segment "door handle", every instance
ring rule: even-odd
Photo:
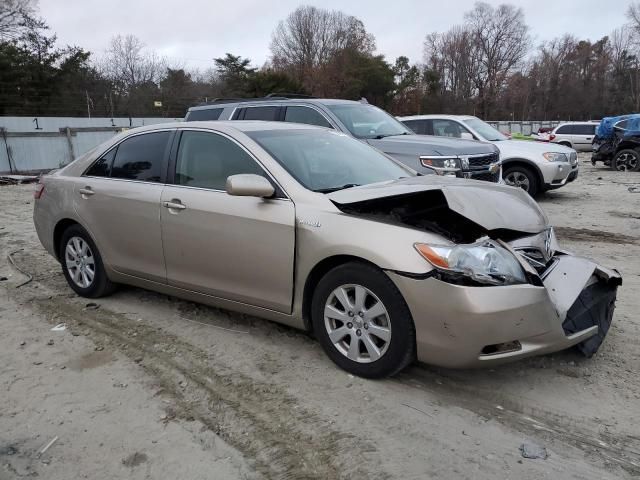
[[[79,189],[79,193],[84,196],[90,196],[95,194],[95,192],[88,186]]]
[[[165,208],[177,210],[182,210],[186,209],[186,205],[182,204],[179,200],[175,199],[171,200],[173,201],[167,201],[162,203]]]

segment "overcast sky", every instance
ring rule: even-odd
[[[369,32],[375,35],[378,53],[384,54],[391,63],[399,55],[407,55],[413,63],[422,61],[424,34],[436,31],[441,32],[462,21],[464,12],[472,8],[474,0],[332,0],[318,1],[278,0],[274,1],[254,0],[182,0],[40,0],[40,13],[58,36],[60,44],[78,45],[99,55],[103,53],[111,37],[117,34],[135,34],[149,47],[183,66],[204,69],[212,66],[212,59],[228,52],[250,58],[255,66],[260,66],[268,59],[271,33],[279,21],[299,5],[308,4],[331,9],[337,9],[361,19]],[[507,2],[522,7],[536,45],[565,33],[571,33],[582,39],[597,40],[626,22],[625,13],[629,0],[558,0],[554,1],[512,0]],[[488,0],[493,4],[505,3]]]

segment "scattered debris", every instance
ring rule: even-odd
[[[26,341],[21,341],[20,344],[21,347],[26,345]]]
[[[30,175],[2,175],[0,178],[0,184],[19,185],[17,184],[33,183],[37,182],[39,178],[38,176]]]
[[[430,414],[410,405],[404,403],[400,405],[402,405],[409,408],[419,412],[427,416],[432,417],[434,416]]]
[[[47,450],[57,441],[59,437],[57,436],[55,436],[52,440],[41,449],[38,453],[38,457],[46,453]]]
[[[0,455],[5,455],[9,456],[14,455],[19,452],[18,451],[16,448],[10,445],[9,446],[0,448]]]
[[[7,257],[8,260],[15,269],[22,274],[27,277],[27,280],[15,286],[15,288],[19,288],[29,283],[33,280],[33,276],[30,274],[20,269],[16,264],[13,258],[13,255],[23,250],[24,249],[20,249],[15,251],[8,254]]]
[[[628,187],[628,191],[632,193],[640,193],[640,187]]]
[[[87,303],[85,306],[85,310],[95,310],[101,307],[100,306],[100,305],[96,303],[90,302],[92,303]]]
[[[0,281],[7,281],[8,279],[8,278],[4,276],[0,276]]]
[[[47,343],[48,346],[50,346],[54,345],[54,341],[53,339],[49,339]]]
[[[94,350],[97,351],[103,351],[104,349],[104,347],[99,345],[95,347]]]
[[[548,458],[548,454],[546,448],[545,448],[533,443],[524,443],[520,445],[519,449],[523,458],[532,459],[542,459],[546,460]]]
[[[51,328],[51,331],[55,331],[56,332],[61,331],[65,331],[67,327],[66,324],[67,323],[61,323]]]
[[[141,464],[146,462],[148,458],[146,454],[138,452],[135,452],[122,460],[122,464],[127,467],[135,467]]]

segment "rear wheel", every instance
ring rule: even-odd
[[[415,331],[410,312],[401,294],[391,280],[380,270],[370,265],[353,262],[339,266],[327,273],[317,285],[312,302],[312,321],[315,334],[328,356],[339,366],[349,372],[359,376],[370,378],[379,378],[395,374],[408,365],[415,357]]]
[[[610,167],[612,170],[624,172],[629,171],[636,171],[640,170],[640,155],[637,150],[629,149],[625,149],[618,152],[610,162]]]
[[[539,191],[539,184],[537,176],[530,168],[520,165],[516,165],[512,166],[508,166],[503,172],[503,178],[506,184],[520,188],[526,191],[530,196],[535,197]]]
[[[98,298],[112,293],[115,289],[115,284],[108,279],[100,254],[94,242],[84,228],[77,224],[71,226],[65,230],[61,238],[59,255],[65,277],[70,287],[79,295],[90,298]]]
[[[569,148],[573,148],[572,147],[571,143],[564,141],[560,142],[558,142],[558,144]]]

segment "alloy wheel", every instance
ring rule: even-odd
[[[95,261],[92,250],[87,242],[82,237],[74,236],[69,239],[65,248],[65,262],[70,277],[75,284],[82,288],[87,288],[91,286],[95,277]]]
[[[528,177],[523,173],[519,171],[511,171],[505,176],[504,180],[507,185],[519,187],[528,192],[530,188],[530,182]]]
[[[613,160],[614,164],[615,170],[624,172],[629,171],[634,171],[638,169],[639,161],[638,155],[630,153],[625,152],[620,154]]]
[[[330,340],[338,351],[351,360],[360,363],[368,363],[376,361],[385,354],[389,346],[391,338],[391,325],[388,312],[381,300],[370,290],[360,285],[355,284],[341,285],[332,291],[325,304],[324,313],[324,323]]]

